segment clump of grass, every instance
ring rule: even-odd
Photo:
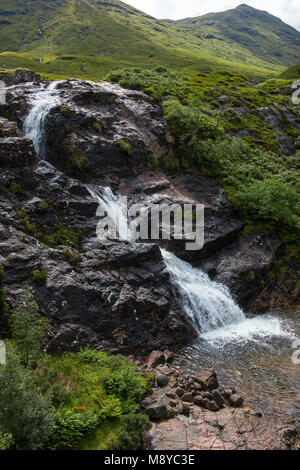
[[[131,156],[133,156],[133,150],[132,145],[128,142],[122,139],[118,141],[118,145],[122,151],[123,152],[128,155]]]
[[[37,208],[38,212],[43,213],[47,212],[47,211],[49,207],[48,203],[45,201],[40,201],[39,203],[38,201]]]
[[[158,168],[159,165],[157,156],[154,154],[152,154],[148,156],[147,161],[147,166],[150,168],[154,169]]]
[[[36,225],[33,223],[31,223],[28,216],[25,212],[21,211],[17,211],[18,214],[22,222],[25,229],[28,234],[34,237],[37,237],[37,232]]]
[[[81,263],[82,259],[82,257],[79,253],[75,253],[73,250],[69,249],[66,249],[62,252],[65,254],[66,258],[70,264],[74,267]]]
[[[12,193],[22,195],[26,195],[26,192],[22,185],[18,183],[14,182],[13,181],[10,185],[9,189]]]
[[[122,431],[120,437],[126,438],[134,437],[136,445],[132,448],[139,447],[144,429],[136,426],[139,420],[137,413],[140,401],[148,392],[148,383],[139,373],[137,367],[126,358],[121,356],[110,356],[105,353],[91,350],[83,350],[78,353],[69,353],[63,356],[46,356],[39,373],[41,383],[53,395],[53,405],[55,409],[55,427],[48,446],[53,449],[70,448],[86,446],[90,436],[96,448],[110,447],[110,443],[100,430],[106,429],[109,422],[109,439],[119,437],[119,427]],[[122,425],[123,416],[133,415],[132,424],[127,427],[128,436],[123,436],[126,431]],[[147,418],[142,418],[145,427],[149,428],[149,422]]]
[[[71,114],[71,112],[70,108],[66,105],[61,105],[60,109],[60,113],[65,117],[69,118]]]
[[[103,128],[103,123],[100,123],[95,121],[92,126],[95,131],[99,134],[102,134]]]
[[[32,281],[41,286],[42,286],[46,285],[47,281],[47,271],[45,270],[36,270],[32,271]]]
[[[82,231],[78,230],[74,230],[67,227],[62,223],[55,224],[55,232],[50,235],[44,235],[42,240],[46,245],[51,246],[55,246],[60,245],[67,246],[73,248],[78,248],[79,242],[83,235]]]
[[[78,170],[80,170],[88,166],[88,158],[83,154],[75,153],[73,153],[69,155],[69,162],[72,168]]]
[[[1,263],[0,265],[0,282],[4,277],[4,269]]]

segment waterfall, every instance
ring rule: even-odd
[[[192,267],[189,263],[183,261],[171,253],[161,249],[161,253],[177,293],[184,309],[200,338],[214,341],[219,338],[254,337],[263,337],[283,334],[279,320],[271,320],[266,318],[254,319],[247,319],[242,310],[237,306],[225,285],[214,282],[200,269]],[[32,108],[24,123],[24,134],[33,141],[37,152],[41,159],[45,158],[45,120],[51,109],[60,103],[56,88],[59,82],[52,82],[47,88],[44,84],[42,89],[36,92],[31,102]],[[103,188],[88,185],[87,188],[92,196],[103,208],[116,226],[120,239],[134,243],[135,241],[128,228],[127,212],[109,187]]]
[[[172,279],[176,285],[185,311],[199,335],[218,328],[245,320],[245,316],[241,309],[235,303],[228,290],[224,285],[211,281],[208,275],[201,270],[193,267],[188,263],[180,259],[173,254],[165,250],[161,250],[165,262]]]
[[[132,241],[134,240],[130,233],[128,228],[127,215],[125,208],[120,205],[118,197],[114,195],[111,189],[107,187],[100,189],[89,184],[87,187],[91,195],[103,208],[114,224],[121,240],[126,241]]]
[[[213,282],[201,269],[194,268],[188,263],[183,261],[171,253],[161,248],[163,258],[172,280],[179,295],[183,307],[199,336],[204,333],[232,324],[235,324],[247,319],[242,311],[235,303],[228,290],[224,285]],[[113,221],[122,240],[133,241],[128,228],[127,215],[125,210],[120,204],[118,197],[115,196],[109,187],[101,189],[90,186],[88,188],[93,198],[99,202]]]
[[[42,88],[34,92],[32,102],[31,100],[32,108],[25,120],[23,128],[24,135],[33,141],[37,153],[41,159],[45,159],[45,119],[52,108],[59,104],[59,100],[57,95],[56,88],[60,82],[56,81],[51,83],[48,87],[43,83]]]

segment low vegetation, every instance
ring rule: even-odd
[[[293,243],[300,238],[300,173],[298,144],[299,134],[289,121],[285,121],[282,113],[282,126],[295,142],[296,151],[294,155],[286,156],[281,153],[273,131],[266,124],[257,109],[274,105],[274,97],[268,89],[250,86],[245,76],[228,72],[203,74],[186,77],[162,67],[150,70],[134,69],[124,69],[110,73],[106,79],[118,82],[126,87],[139,89],[162,101],[164,116],[177,143],[157,163],[169,170],[197,166],[206,175],[214,177],[224,186],[227,195],[239,210],[244,218],[253,224],[257,223],[265,229]],[[276,102],[290,107],[290,97],[277,91]],[[244,139],[233,136],[241,131],[247,131]]]
[[[110,356],[106,353],[85,349],[78,353],[69,353],[62,356],[41,355],[41,345],[45,337],[48,321],[39,315],[39,309],[28,286],[25,286],[17,307],[10,317],[11,339],[6,341],[7,349],[7,365],[0,365],[0,449],[32,450],[37,449],[128,449],[141,448],[144,432],[151,427],[148,417],[138,414],[140,400],[152,390],[148,380],[140,375],[135,365],[123,356]]]

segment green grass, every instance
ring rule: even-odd
[[[298,65],[296,65],[289,68],[280,74],[280,78],[286,80],[293,80],[300,79],[300,64]]]
[[[188,72],[204,72],[226,70],[238,73],[245,73],[252,78],[269,78],[283,71],[286,66],[293,65],[292,48],[295,55],[300,47],[296,45],[295,31],[282,23],[281,28],[286,34],[284,39],[278,37],[276,33],[277,20],[270,15],[263,19],[258,11],[255,18],[247,17],[240,18],[240,12],[235,10],[221,18],[223,26],[208,26],[206,17],[191,21],[179,22],[157,20],[121,2],[110,0],[109,6],[95,0],[82,0],[80,3],[74,0],[47,0],[47,12],[41,3],[34,0],[29,3],[26,11],[23,0],[14,1],[2,0],[1,6],[12,12],[13,21],[8,20],[10,24],[2,24],[0,32],[0,67],[7,69],[25,67],[39,72],[49,78],[61,78],[72,77],[99,80],[110,70],[118,67],[138,65],[145,68],[163,65],[175,70],[182,70]],[[250,25],[250,31],[240,32],[243,22]],[[258,34],[254,40],[252,27]],[[8,21],[6,17],[0,15],[0,20]]]

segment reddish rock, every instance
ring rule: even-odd
[[[154,368],[159,365],[164,364],[165,364],[165,357],[163,352],[161,351],[152,351],[148,356],[146,359],[145,363],[146,367],[150,368]]]
[[[217,377],[215,372],[210,370],[203,370],[198,373],[194,378],[194,379],[202,388],[202,390],[213,390],[218,388],[218,384]]]

